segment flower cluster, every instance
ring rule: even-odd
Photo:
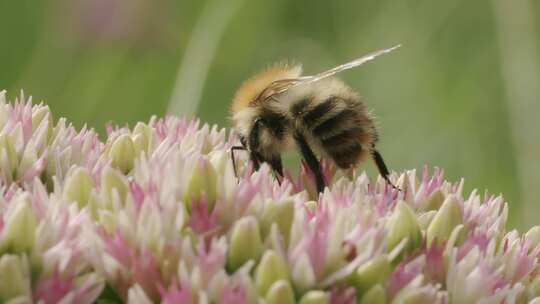
[[[474,193],[463,195],[463,182],[453,183],[444,180],[442,170],[437,169],[430,175],[426,167],[419,175],[413,170],[390,176],[400,190],[393,189],[380,178],[372,180],[364,172],[354,176],[342,176],[330,163],[321,163],[329,186],[321,195],[316,195],[313,174],[303,165],[298,176],[277,180],[267,165],[254,172],[245,153],[235,153],[237,168],[233,168],[230,148],[237,144],[236,137],[225,130],[176,117],[154,118],[133,128],[107,126],[107,139],[101,142],[94,130],[77,131],[62,118],[55,124],[47,105],[33,105],[22,97],[10,105],[0,93],[0,303],[92,303],[101,300],[111,303],[336,303],[540,303],[540,227],[534,227],[524,234],[505,230],[508,208],[501,196]]]

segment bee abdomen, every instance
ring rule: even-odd
[[[371,119],[364,105],[357,100],[349,100],[336,97],[331,97],[313,108],[302,115],[304,127],[308,129],[312,136],[320,145],[321,150],[337,164],[340,168],[345,169],[356,165],[367,153],[372,145],[375,135],[375,130]]]
[[[340,100],[337,98],[330,98],[310,108],[310,104],[313,101],[309,99],[305,99],[298,102],[291,108],[292,114],[295,119],[300,120],[301,124],[307,129],[313,129],[333,115],[338,107]]]
[[[353,129],[345,130],[343,132],[325,139],[320,139],[322,150],[341,168],[345,169],[350,167],[356,165],[366,151],[360,139],[361,137],[361,130],[357,128]]]

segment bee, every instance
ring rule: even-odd
[[[382,177],[391,185],[388,169],[381,155],[375,147],[378,140],[378,133],[372,117],[367,108],[354,90],[333,76],[339,72],[359,66],[381,55],[392,51],[400,46],[379,50],[339,66],[312,76],[302,76],[302,69],[300,65],[276,64],[244,82],[239,88],[234,96],[231,108],[234,129],[239,136],[242,146],[236,146],[231,149],[233,164],[236,171],[234,150],[247,150],[256,171],[262,162],[267,162],[276,174],[283,178],[282,152],[295,147],[299,150],[305,162],[315,176],[318,193],[324,191],[325,183],[318,156],[332,160],[339,169],[346,170],[353,169],[368,158],[372,158]]]

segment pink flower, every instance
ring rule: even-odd
[[[248,153],[236,153],[237,168],[233,168],[230,147],[239,144],[235,134],[219,127],[173,116],[137,123],[134,128],[107,125],[107,138],[102,143],[94,131],[85,127],[79,131],[62,118],[54,125],[49,110],[45,105],[33,105],[23,97],[13,104],[5,102],[5,93],[0,93],[0,274],[9,273],[12,280],[0,283],[0,299],[7,301],[25,301],[93,303],[99,300],[105,284],[125,301],[176,303],[239,303],[313,301],[336,303],[376,302],[452,304],[538,302],[537,291],[540,284],[540,228],[536,227],[524,235],[506,229],[508,206],[501,196],[479,195],[476,190],[464,198],[464,180],[454,183],[445,181],[442,169],[435,168],[431,175],[425,166],[418,179],[415,170],[390,174],[399,191],[391,187],[382,178],[372,179],[365,173],[345,174],[323,159],[321,166],[327,187],[322,195],[316,193],[313,173],[302,163],[298,179],[287,173],[285,179],[278,179],[266,163],[254,172]]]
[[[166,290],[159,286],[159,290],[162,303],[166,304],[170,304],[183,303],[188,304],[195,303],[194,298],[189,289],[190,288],[179,288],[174,278],[168,289]]]
[[[421,274],[422,270],[425,266],[425,259],[423,256],[419,256],[419,257],[411,261],[407,262],[403,262],[398,265],[388,280],[387,285],[387,289],[388,295],[392,298],[403,288],[419,275]]]
[[[60,302],[74,287],[73,280],[71,277],[63,278],[57,273],[59,272],[54,272],[52,275],[45,279],[40,281],[34,291],[34,301],[43,301],[47,304],[51,304]]]

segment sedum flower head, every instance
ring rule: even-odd
[[[238,143],[236,137],[225,129],[171,116],[138,123],[132,128],[108,125],[106,140],[100,141],[95,132],[86,128],[78,131],[64,119],[54,122],[47,106],[31,104],[23,96],[9,104],[3,92],[0,96],[0,277],[9,274],[10,280],[0,280],[0,302],[27,303],[92,303],[100,301],[112,303],[382,303],[540,303],[540,277],[538,258],[540,251],[540,228],[534,227],[524,234],[506,230],[508,207],[501,196],[463,194],[463,182],[447,182],[441,169],[393,173],[391,178],[401,191],[388,187],[383,179],[371,179],[364,173],[344,177],[328,161],[321,164],[328,187],[322,195],[316,195],[313,174],[305,165],[297,177],[289,172],[279,182],[266,164],[254,173],[246,153],[235,153],[237,168],[232,167],[230,148]]]

